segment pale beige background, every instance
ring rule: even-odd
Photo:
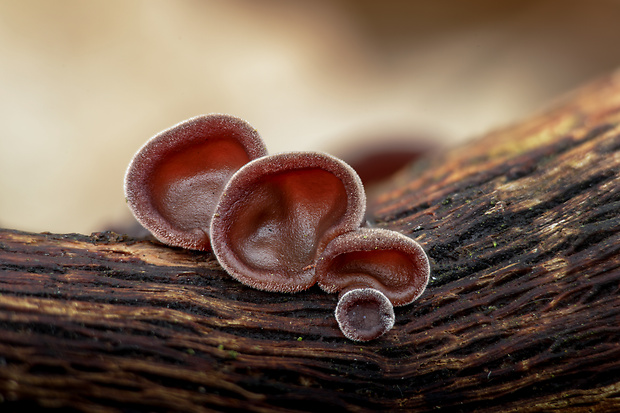
[[[546,105],[550,99],[591,77],[607,72],[620,64],[620,5],[618,1],[429,1],[353,0],[295,1],[225,0],[221,1],[43,0],[0,1],[0,226],[24,230],[91,233],[131,219],[122,195],[123,173],[132,155],[151,135],[186,118],[202,113],[225,112],[245,118],[261,132],[271,152],[290,150],[322,150],[339,154],[367,139],[391,135],[417,136],[449,146],[517,119]]]

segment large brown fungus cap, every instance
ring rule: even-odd
[[[314,265],[317,257],[332,239],[339,235],[357,228],[363,221],[365,209],[365,194],[359,177],[346,163],[330,155],[312,152],[292,152],[268,156],[252,161],[235,173],[226,187],[214,215],[211,230],[213,250],[220,263],[229,274],[241,282],[252,287],[268,291],[292,292],[304,290],[315,284],[316,280]]]
[[[129,166],[125,178],[125,191],[127,202],[136,219],[158,239],[169,245],[200,250],[210,250],[209,229],[212,215],[223,188],[233,174],[242,166],[251,160],[267,154],[266,148],[257,131],[245,121],[232,116],[221,114],[211,114],[195,117],[180,123],[154,136],[136,153]]]

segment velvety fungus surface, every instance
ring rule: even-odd
[[[223,267],[235,278],[252,287],[269,291],[293,292],[306,289],[316,283],[314,265],[317,257],[332,239],[341,234],[359,227],[363,219],[365,210],[365,195],[359,177],[348,165],[336,158],[326,154],[311,152],[290,152],[264,157],[248,163],[233,176],[226,187],[215,213],[211,229],[213,250]]]
[[[344,234],[334,239],[323,253],[317,263],[316,269],[319,287],[330,293],[342,292],[355,288],[367,287],[377,289],[387,296],[395,307],[411,303],[421,295],[428,283],[430,272],[429,261],[423,249],[414,241],[400,233],[384,229],[372,228],[361,228],[355,231]]]
[[[137,220],[159,240],[170,245],[199,250],[210,250],[209,229],[213,212],[224,187],[232,175],[247,162],[267,154],[265,146],[256,130],[244,120],[228,115],[212,114],[195,117],[180,123],[154,136],[141,148],[131,161],[125,177],[125,192],[128,204]]]
[[[393,327],[395,320],[395,316],[392,304],[388,298],[380,291],[372,288],[361,288],[349,290],[340,297],[335,312],[335,317],[340,328],[346,338],[356,341],[367,341],[375,339],[386,333]]]

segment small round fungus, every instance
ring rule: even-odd
[[[223,268],[238,281],[255,288],[268,291],[293,292],[304,290],[317,283],[314,268],[316,258],[334,237],[358,228],[364,219],[365,207],[365,194],[360,180],[355,171],[342,161],[327,154],[312,152],[289,152],[263,157],[250,162],[235,173],[227,184],[215,212],[211,228],[213,250]]]
[[[232,175],[247,162],[268,154],[265,146],[257,131],[245,121],[232,116],[221,114],[212,114],[194,117],[161,132],[149,140],[133,157],[125,176],[125,193],[128,204],[136,219],[160,241],[169,245],[199,250],[210,250],[209,229],[213,212],[224,187]]]
[[[375,339],[386,333],[393,327],[395,320],[395,316],[393,306],[388,298],[381,292],[373,288],[357,288],[348,291],[340,296],[335,312],[335,316],[338,324],[345,337],[351,340],[358,341],[367,341]]]

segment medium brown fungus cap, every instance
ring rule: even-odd
[[[211,228],[213,250],[224,269],[232,276],[241,282],[252,287],[268,291],[293,292],[306,289],[316,283],[314,265],[317,257],[332,239],[339,235],[359,227],[363,220],[365,211],[365,194],[360,180],[355,171],[342,161],[327,154],[312,152],[289,152],[263,157],[247,164],[233,175],[225,189],[214,215]]]
[[[419,244],[402,234],[390,230],[374,228],[362,228],[342,235],[333,240],[317,261],[316,271],[319,285],[324,291],[332,293],[343,292],[357,288],[374,288],[384,293],[395,307],[411,303],[420,296],[425,289],[429,279],[430,270],[428,258]]]
[[[210,250],[209,229],[212,215],[223,188],[233,174],[242,166],[251,160],[267,154],[266,148],[257,131],[245,121],[232,116],[221,114],[209,114],[195,117],[180,123],[154,136],[136,153],[129,166],[125,178],[125,193],[128,204],[136,219],[160,241],[169,245],[200,250]]]

